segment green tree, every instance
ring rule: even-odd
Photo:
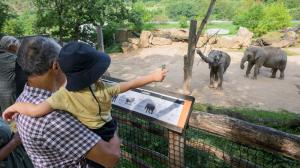
[[[283,2],[279,2],[271,3],[269,2],[264,5],[263,3],[257,3],[253,5],[250,9],[242,13],[236,17],[234,19],[234,24],[246,27],[253,31],[258,36],[259,36],[269,31],[272,31],[281,29],[290,26],[291,22],[291,17],[286,7]]]
[[[11,9],[4,1],[0,1],[0,34],[2,31],[2,29],[6,20],[10,18],[12,15]]]
[[[234,17],[234,24],[249,28],[252,31],[254,31],[257,27],[261,19],[263,14],[263,10],[264,8],[262,4],[254,4],[249,10],[242,13],[241,14]]]
[[[213,14],[212,16],[217,19],[226,20],[232,20],[234,16],[235,16],[238,11],[237,9],[240,7],[242,1],[236,0],[218,0],[216,3],[215,10],[214,8]]]
[[[181,28],[187,28],[188,27],[188,23],[187,22],[188,20],[185,16],[181,16],[179,20],[179,24]]]
[[[199,14],[199,8],[197,8],[198,5],[193,1],[173,1],[167,5],[166,9],[168,13],[169,17],[175,20],[180,20],[178,19],[182,16],[186,17],[190,19],[192,18],[196,18]]]
[[[80,0],[35,0],[35,4],[37,8],[38,17],[37,24],[43,32],[48,32],[55,37],[59,37],[60,41],[67,40],[75,40],[80,39],[81,33],[80,29],[81,25],[89,24],[97,26],[98,25],[103,26],[112,22],[122,22],[127,15],[127,10],[125,6],[125,0],[88,0],[84,1]]]
[[[287,8],[286,7],[283,2],[276,2],[266,6],[263,11],[263,16],[255,30],[255,32],[259,34],[260,35],[265,33],[269,31],[272,31],[281,29],[287,27],[291,25],[291,20],[292,18],[289,13]]]
[[[134,25],[134,29],[138,31],[140,31],[142,30],[145,23],[151,21],[152,17],[153,19],[151,12],[146,8],[144,3],[141,1],[137,1],[132,4],[132,8],[129,15],[129,21],[133,23]]]

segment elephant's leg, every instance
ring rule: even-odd
[[[257,75],[260,67],[261,67],[259,64],[255,64],[254,70],[254,74],[252,78],[252,79],[256,80],[257,79]]]
[[[246,72],[246,77],[248,78],[252,68],[254,65],[254,64],[248,62],[248,64]]]
[[[214,87],[214,73],[212,69],[211,68],[210,75],[210,82],[209,87],[212,88]]]
[[[280,75],[279,79],[283,80],[285,75],[284,74],[284,70],[286,69],[280,69]]]
[[[276,74],[278,69],[276,68],[272,68],[272,73],[271,78],[276,78]]]
[[[222,90],[222,86],[223,78],[224,68],[222,67],[220,67],[218,73],[217,72],[218,76],[219,76],[217,89]]]

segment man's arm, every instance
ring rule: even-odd
[[[0,149],[0,161],[1,161],[8,157],[13,150],[21,144],[21,140],[18,133],[16,133],[13,137],[9,142],[9,143],[5,145],[5,146]]]
[[[146,76],[143,76],[139,78],[126,82],[121,82],[120,85],[120,89],[121,93],[128,91],[128,90],[144,86],[153,82],[159,82],[163,81],[166,76],[166,75],[168,71],[166,70],[159,70]]]
[[[121,143],[119,138],[116,133],[115,136],[108,142],[101,140],[87,153],[86,158],[87,158],[106,167],[112,167],[116,166],[119,161],[120,157],[120,145]]]
[[[53,111],[53,110],[47,102],[45,100],[45,102],[35,105],[36,104],[26,103],[16,103],[13,105],[9,107],[3,112],[2,117],[6,120],[11,120],[13,116],[17,113],[18,113],[32,117],[41,117]]]

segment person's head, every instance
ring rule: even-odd
[[[46,78],[51,81],[55,85],[60,85],[64,83],[64,76],[59,66],[58,62],[58,58],[61,48],[58,43],[52,39],[38,36],[36,37],[31,37],[23,39],[17,54],[18,56],[17,61],[20,66],[24,72],[28,75],[28,81],[31,78],[42,77]]]
[[[62,48],[59,57],[59,63],[62,70],[65,74],[67,78],[67,83],[66,88],[70,91],[78,91],[83,89],[91,85],[100,79],[101,76],[105,73],[109,66],[111,61],[110,57],[106,54],[98,51],[94,48],[87,44],[82,42],[71,42]]]
[[[0,48],[7,51],[12,53],[15,54],[16,54],[20,45],[20,44],[19,40],[12,36],[3,36],[0,41]]]

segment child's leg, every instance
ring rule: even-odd
[[[103,140],[108,141],[113,137],[115,132],[117,128],[117,123],[116,121],[112,119],[112,120],[108,122],[100,128],[98,129],[92,129],[93,132],[100,136]],[[104,166],[98,164],[90,160],[87,160],[88,165],[92,167],[93,168],[104,168]]]

